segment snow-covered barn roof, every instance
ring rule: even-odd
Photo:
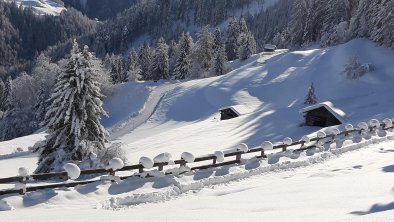
[[[334,106],[332,102],[328,101],[324,102],[309,106],[304,108],[299,111],[302,113],[304,113],[313,110],[323,107],[325,108],[332,114],[342,123],[343,123],[347,122],[346,117],[346,113],[340,109]]]
[[[228,109],[230,109],[234,112],[239,116],[247,114],[253,112],[253,110],[247,106],[243,105],[233,105],[235,106],[231,106],[220,108],[219,111],[220,111]]]
[[[276,45],[270,44],[265,44],[264,47],[264,49],[268,49],[273,50],[277,49]]]

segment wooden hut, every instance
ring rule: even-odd
[[[346,115],[343,111],[335,107],[334,106],[331,102],[327,101],[328,102],[325,102],[309,106],[301,110],[301,113],[303,113],[305,120],[305,125],[310,126],[328,127],[329,126],[339,125],[345,123],[346,121],[345,117]]]
[[[251,110],[247,107],[243,105],[236,105],[234,106],[224,107],[220,109],[219,110],[221,114],[221,120],[225,120],[234,118],[239,117],[239,116],[244,115],[251,112]]]
[[[276,45],[269,44],[265,44],[264,47],[264,51],[267,52],[273,52],[277,49]]]

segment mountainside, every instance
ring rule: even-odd
[[[24,8],[29,8],[35,13],[38,15],[58,15],[64,10],[65,10],[64,4],[62,1],[58,0],[4,0],[7,2],[15,2],[18,6],[22,6]]]

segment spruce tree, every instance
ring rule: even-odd
[[[38,166],[34,173],[43,173],[53,171],[61,170],[62,165],[70,161],[81,161],[87,158],[90,153],[105,149],[104,145],[105,141],[106,131],[100,123],[100,115],[107,115],[102,106],[102,95],[99,88],[97,80],[97,74],[92,67],[93,56],[88,50],[86,45],[82,53],[78,48],[78,45],[74,39],[72,51],[67,65],[63,69],[58,78],[49,100],[51,104],[48,109],[43,123],[48,129],[48,135],[45,141],[37,143],[34,147],[35,151],[40,153]]]
[[[213,68],[212,69],[213,75],[219,76],[227,73],[227,69],[225,63],[226,65],[227,60],[225,50],[223,44],[221,47],[217,48],[216,52],[215,52]]]
[[[176,64],[175,63],[174,74],[174,79],[178,79],[179,80],[183,79],[188,78],[190,77],[191,69],[191,58],[190,58],[192,50],[193,41],[189,33],[182,33],[179,43],[178,42],[179,48],[179,53]]]
[[[145,43],[140,47],[139,52],[139,57],[138,61],[140,65],[141,69],[141,75],[142,75],[144,80],[151,80],[152,78],[152,55],[152,51],[148,44],[146,43]]]
[[[5,98],[4,100],[6,92],[5,91],[5,85],[2,79],[0,77],[0,111],[1,113],[5,111]],[[1,120],[1,116],[0,118]]]
[[[142,78],[141,74],[141,70],[140,66],[138,62],[138,56],[137,52],[133,49],[130,53],[128,59],[128,80],[131,81],[136,81],[141,79]]]
[[[205,72],[209,70],[212,66],[213,56],[213,44],[214,46],[213,38],[212,34],[209,31],[208,26],[206,26],[202,28],[202,29],[198,34],[198,38],[195,47],[194,53],[195,59],[195,63],[196,63],[202,68],[201,72]]]
[[[315,89],[313,84],[312,82],[308,89],[307,93],[305,97],[304,104],[307,105],[312,105],[317,103],[317,98],[315,94]]]
[[[169,59],[168,54],[169,48],[164,39],[161,37],[158,41],[156,49],[153,58],[153,80],[166,79],[170,78],[169,77]]]
[[[239,41],[238,58],[241,60],[245,60],[249,58],[252,55],[256,53],[256,43],[254,37],[252,33],[248,31],[249,32],[243,33],[239,36]]]
[[[226,35],[226,52],[228,60],[230,60],[231,61],[236,59],[237,58],[238,48],[238,37],[240,32],[239,29],[239,25],[238,23],[234,18],[229,24],[227,28]]]

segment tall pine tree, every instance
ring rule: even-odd
[[[169,77],[169,59],[168,54],[169,48],[164,39],[160,38],[158,41],[156,49],[153,58],[153,80],[166,79],[170,78]]]
[[[183,79],[188,78],[190,77],[191,67],[191,59],[190,57],[192,50],[193,41],[189,33],[182,33],[181,37],[178,44],[179,46],[179,52],[177,60],[175,65],[174,72],[174,78],[177,79]]]
[[[36,168],[35,173],[42,173],[60,170],[63,164],[72,161],[81,161],[87,158],[90,153],[105,149],[105,141],[106,131],[100,123],[100,116],[108,114],[102,109],[102,95],[99,88],[97,80],[97,74],[92,67],[92,63],[93,56],[88,50],[86,45],[82,53],[78,48],[78,44],[74,41],[71,56],[59,76],[50,99],[50,105],[46,114],[44,122],[48,129],[48,135],[45,141],[37,143],[34,148],[35,151],[40,153],[37,170]]]

